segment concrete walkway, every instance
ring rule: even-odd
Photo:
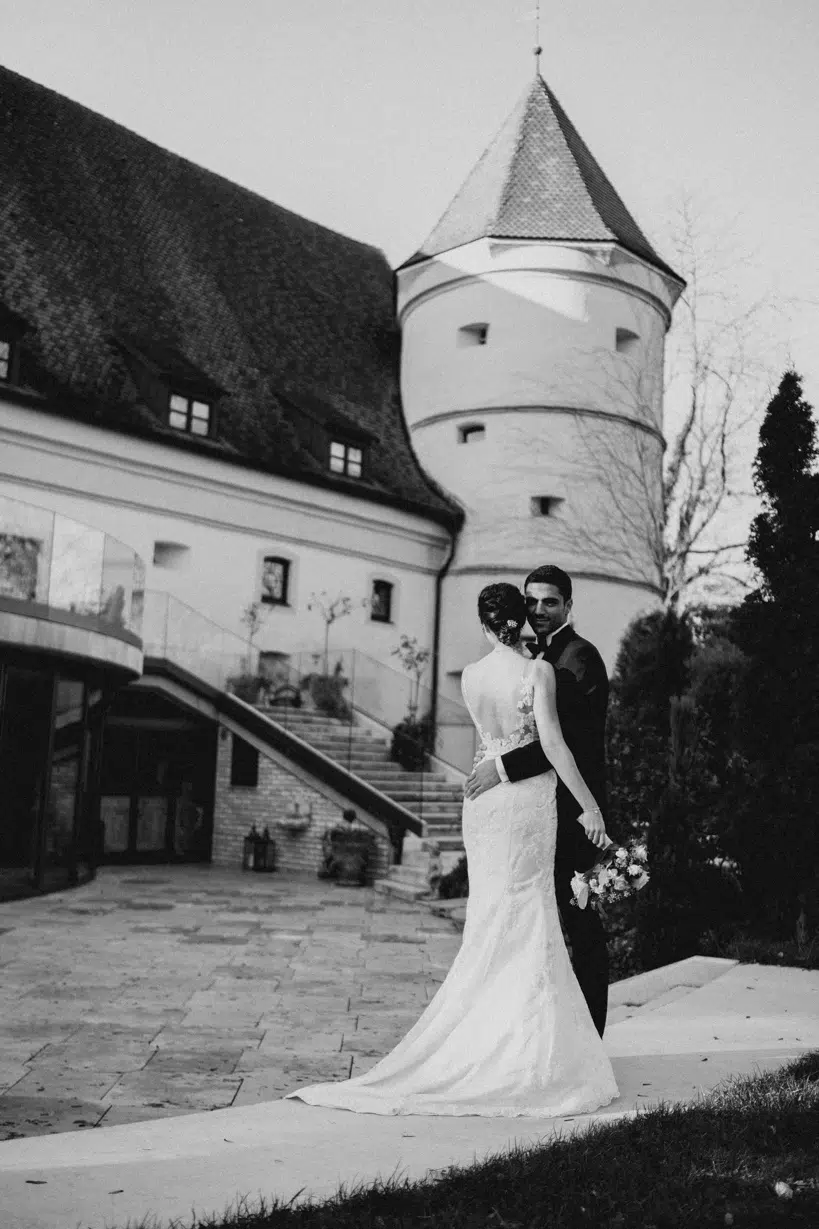
[[[34,1136],[0,1144],[0,1206],[13,1229],[102,1229],[154,1214],[163,1227],[175,1218],[188,1225],[192,1211],[221,1212],[243,1196],[332,1195],[339,1186],[399,1171],[416,1178],[454,1164],[468,1164],[517,1142],[531,1143],[657,1102],[691,1100],[729,1076],[778,1066],[800,1052],[819,1047],[819,973],[696,957],[612,986],[612,1008],[606,1042],[623,1095],[602,1113],[572,1120],[385,1118],[319,1109],[273,1099],[305,1078],[335,1074],[341,1079],[363,1048],[370,1063],[399,1037],[441,979],[461,938],[423,909],[311,882],[234,876],[232,886],[201,871],[185,880],[176,870],[157,874],[109,874],[75,894],[12,906],[42,943],[31,958],[44,974],[56,949],[67,962],[72,926],[37,922],[66,908],[99,908],[88,925],[102,941],[96,969],[79,960],[75,968],[76,997],[66,996],[73,1034],[44,1044],[62,1047],[52,1061],[53,1078],[142,1057],[143,1040],[116,1032],[106,1045],[86,1034],[72,1051],[71,1042],[83,1029],[156,1027],[158,1006],[129,984],[106,1005],[99,1000],[100,979],[112,978],[130,949],[118,910],[127,890],[141,887],[150,899],[164,886],[175,910],[205,906],[175,903],[183,890],[206,894],[209,883],[226,893],[221,924],[199,920],[199,936],[229,924],[255,927],[227,958],[220,933],[190,951],[184,926],[176,934],[187,954],[168,969],[168,951],[154,929],[138,931],[145,968],[139,976],[158,978],[173,1003],[162,1002],[161,1011],[183,1013],[154,1029],[155,1052],[145,1065],[107,1074],[118,1077],[103,1098],[163,1057],[175,1054],[152,1087],[157,1097],[190,1090],[191,1069],[210,1028],[222,1049],[244,1045],[230,1072],[195,1070],[197,1087],[233,1080],[232,1107],[93,1130]],[[27,993],[3,1000],[3,1020],[22,1019],[14,1041],[37,1024]],[[247,1002],[265,973],[278,982],[273,1003]],[[3,974],[21,975],[22,950],[9,957],[3,934]],[[343,958],[346,962],[347,1004],[331,991]],[[273,1069],[274,1077],[254,1083],[244,1104],[239,1100],[246,1077]],[[304,960],[282,960],[275,943],[297,943]],[[83,994],[96,992],[95,1024],[80,1010]],[[310,1053],[280,1049],[285,1032],[292,1048],[300,1035]],[[307,913],[304,929],[283,929],[295,915]],[[154,1113],[184,1113],[191,1103],[154,1109]],[[215,947],[221,955],[202,966],[200,952]],[[259,894],[252,918],[248,914],[246,893]],[[88,932],[80,947],[86,952],[97,943]],[[11,924],[7,907],[1,907],[0,927]],[[45,987],[38,982],[32,998],[42,999]],[[244,966],[244,977],[224,973]],[[280,972],[266,966],[278,958]]]

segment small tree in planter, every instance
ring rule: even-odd
[[[343,694],[348,681],[344,675],[342,661],[337,662],[334,670],[330,672],[330,629],[334,622],[351,614],[356,605],[350,597],[340,594],[331,600],[326,590],[311,596],[306,606],[309,611],[317,611],[324,621],[324,646],[320,658],[323,670],[305,676],[301,683],[302,689],[308,689],[315,706],[330,716],[348,720],[351,716],[351,710]]]
[[[434,750],[435,733],[430,716],[418,719],[421,681],[431,658],[431,649],[420,647],[417,638],[403,634],[397,646],[391,651],[391,655],[398,657],[404,670],[410,675],[411,683],[407,715],[393,730],[391,757],[409,771],[420,771],[426,767],[429,753]]]
[[[329,661],[329,647],[330,629],[334,622],[351,614],[355,604],[349,596],[340,594],[331,600],[326,591],[311,594],[307,607],[308,611],[318,611],[324,622],[323,672],[325,677],[330,676]]]
[[[366,882],[367,870],[375,852],[375,843],[373,835],[368,829],[354,826],[358,815],[350,808],[341,813],[344,823],[325,830],[322,840],[322,864],[318,872],[319,878],[333,878],[340,884],[348,886],[363,886]]]
[[[262,628],[268,611],[260,602],[252,602],[245,607],[239,620],[247,629],[247,643],[248,647],[243,670],[241,674],[228,679],[228,685],[235,695],[249,703],[258,703],[261,691],[266,687],[266,680],[253,666],[254,639]]]

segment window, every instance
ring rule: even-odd
[[[12,343],[7,339],[0,338],[0,381],[9,382],[11,377],[12,354]]]
[[[533,496],[530,501],[530,507],[531,515],[536,516],[549,516],[554,515],[559,505],[563,502],[561,498],[557,497],[543,496]]]
[[[371,620],[387,623],[392,622],[392,603],[393,587],[392,583],[381,580],[374,580],[372,585],[371,602]]]
[[[268,556],[263,561],[261,587],[261,602],[270,605],[287,605],[290,573],[290,561],[280,557]]]
[[[615,347],[617,352],[629,354],[634,352],[639,342],[639,335],[628,329],[624,328],[617,328],[615,336]]]
[[[363,448],[344,443],[340,441],[332,441],[330,447],[330,468],[332,472],[355,478],[361,478],[363,467]]]
[[[458,442],[464,444],[475,443],[485,438],[485,429],[484,425],[475,424],[464,426],[458,428]]]
[[[259,753],[257,749],[243,739],[234,734],[232,738],[231,767],[231,773],[230,782],[231,786],[254,788],[258,786],[259,760]]]
[[[486,323],[475,323],[459,328],[457,338],[457,344],[461,347],[468,346],[487,345],[488,333],[489,325]]]
[[[153,552],[153,565],[158,568],[173,570],[182,570],[187,564],[190,548],[186,545],[179,543],[167,541],[155,541]]]
[[[211,406],[208,402],[184,396],[180,394],[171,393],[169,404],[169,420],[170,426],[177,430],[204,437],[208,436],[210,432]]]

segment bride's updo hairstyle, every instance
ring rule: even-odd
[[[501,582],[489,585],[483,588],[478,597],[478,615],[481,623],[495,635],[501,643],[510,646],[517,644],[527,615],[525,600],[520,590],[510,583]]]

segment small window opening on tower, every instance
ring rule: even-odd
[[[485,323],[474,323],[458,329],[457,341],[459,346],[474,346],[487,344],[489,324]]]
[[[530,502],[530,507],[531,515],[539,517],[554,516],[559,506],[563,502],[561,497],[549,496],[532,496]]]
[[[458,442],[462,444],[469,444],[477,442],[485,438],[485,426],[481,424],[471,424],[458,427]]]
[[[639,342],[639,335],[629,329],[623,328],[616,328],[615,347],[617,352],[627,354],[633,353],[636,349]]]

